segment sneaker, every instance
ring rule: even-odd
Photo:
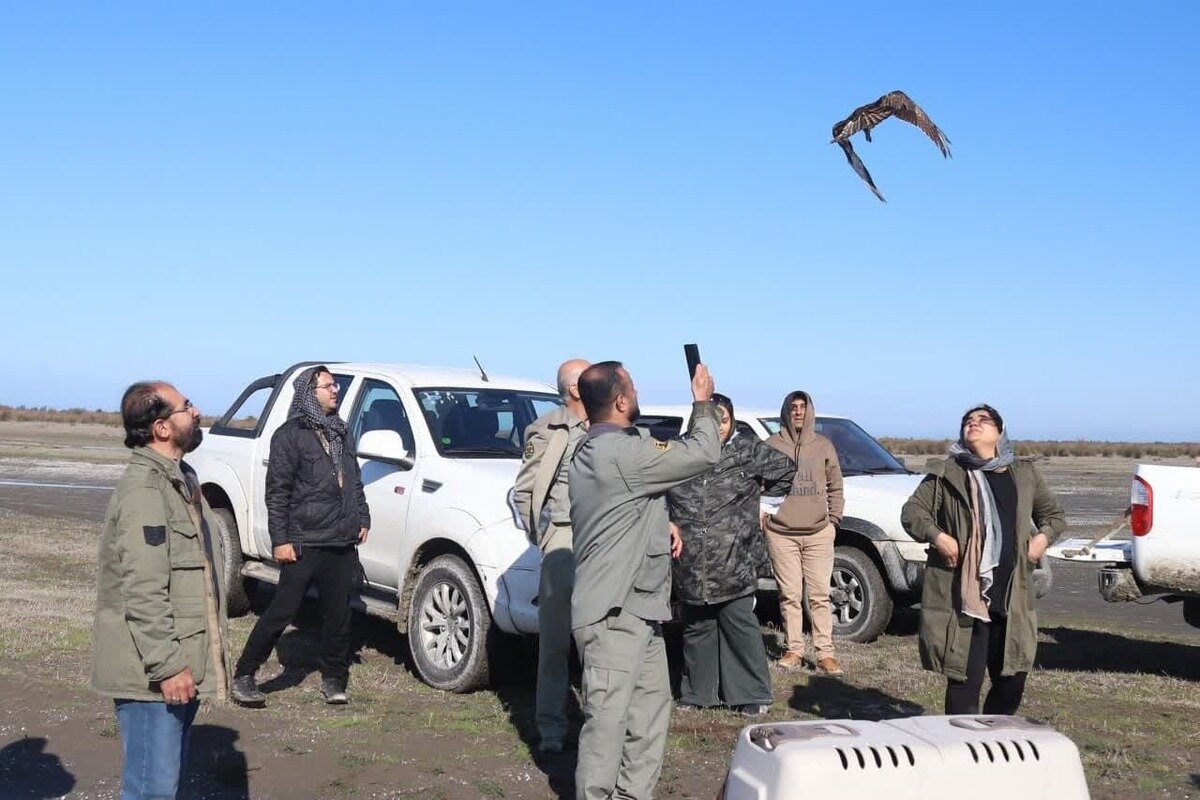
[[[674,706],[676,710],[689,713],[706,710],[708,707],[692,703],[684,702],[677,702]]]
[[[816,667],[819,672],[828,676],[840,676],[844,675],[844,671],[835,657],[831,656],[826,656],[818,660]]]
[[[770,704],[756,704],[744,704],[730,707],[732,710],[744,716],[753,717],[763,716],[770,712]]]
[[[230,696],[239,704],[251,707],[264,707],[266,702],[266,696],[257,686],[254,676],[249,675],[245,676],[235,676],[231,682],[230,689]]]
[[[333,704],[341,705],[349,703],[345,682],[337,679],[322,679],[321,692],[327,704]]]
[[[802,655],[793,651],[788,651],[784,656],[777,660],[774,664],[776,668],[786,672],[794,671],[800,669],[803,665],[803,659]]]

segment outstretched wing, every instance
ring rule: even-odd
[[[929,117],[922,108],[903,92],[898,90],[889,93],[882,97],[875,105],[880,105],[890,110],[890,114],[917,127],[927,134],[945,157],[950,157],[949,140],[944,133]]]
[[[866,132],[869,141],[869,130],[874,127],[894,113],[893,109],[883,102],[888,97],[886,96],[873,103],[858,107],[845,119],[840,121],[834,125],[833,130],[834,141],[841,143],[859,131]]]
[[[884,202],[887,202],[877,188],[864,164],[854,150],[850,141],[846,140],[838,141],[839,146],[842,148],[850,165],[858,175],[868,186],[878,199]]]

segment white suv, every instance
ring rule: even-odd
[[[360,610],[395,620],[407,639],[415,667],[423,679],[435,687],[462,692],[486,685],[489,671],[488,643],[498,633],[536,633],[539,555],[516,522],[507,499],[519,467],[524,429],[531,421],[562,403],[554,389],[542,383],[461,370],[391,364],[327,363],[341,389],[340,415],[346,420],[359,461],[373,528],[360,553],[366,577]],[[205,495],[224,525],[231,613],[244,613],[250,608],[241,576],[277,583],[279,571],[271,556],[264,491],[271,436],[285,420],[292,398],[294,377],[310,364],[300,364],[253,382],[208,432],[201,447],[187,459],[197,469]]]

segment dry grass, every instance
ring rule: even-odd
[[[509,684],[467,696],[440,693],[417,681],[405,665],[403,644],[392,625],[376,619],[356,619],[352,635],[359,660],[352,669],[353,704],[344,712],[331,713],[316,695],[318,621],[308,606],[259,676],[272,695],[268,708],[252,715],[229,709],[221,718],[241,729],[248,753],[304,757],[297,767],[323,752],[334,752],[332,772],[313,777],[310,796],[357,795],[377,785],[407,786],[427,797],[546,797],[567,790],[573,758],[543,759],[534,752],[533,663],[528,646],[514,655]],[[1093,796],[1097,800],[1136,797],[1180,798],[1196,796],[1191,776],[1200,735],[1200,649],[1196,644],[1073,626],[1043,629],[1039,668],[1030,677],[1023,714],[1048,721],[1079,745]],[[64,713],[88,717],[87,676],[97,525],[0,513],[0,672],[79,688],[62,699]],[[841,644],[838,652],[848,672],[844,681],[803,672],[773,675],[776,703],[768,719],[827,718],[877,719],[940,711],[944,681],[918,667],[911,618],[900,617],[889,634],[870,645]],[[675,712],[659,795],[684,797],[711,796],[728,763],[734,739],[745,719],[723,711]],[[240,653],[254,616],[231,621],[232,651]]]

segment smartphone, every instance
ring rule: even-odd
[[[694,379],[697,367],[701,363],[698,345],[694,343],[684,344],[684,351],[688,369],[689,379]]]

